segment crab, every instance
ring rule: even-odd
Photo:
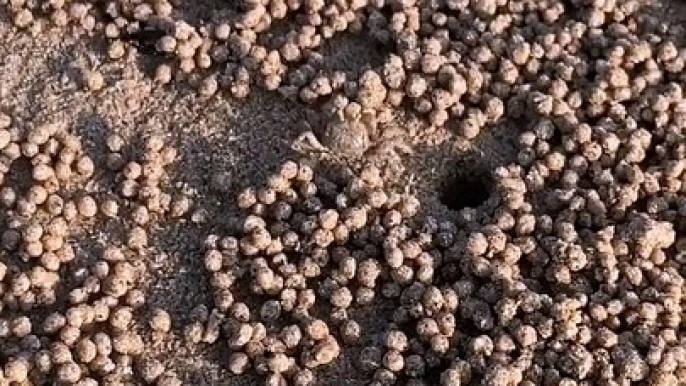
[[[414,153],[402,129],[379,123],[376,111],[366,110],[352,117],[341,114],[336,115],[327,124],[320,141],[312,130],[308,130],[299,135],[293,143],[294,150],[305,153],[317,152],[338,159],[359,160],[378,165],[402,165],[402,155],[408,155]]]

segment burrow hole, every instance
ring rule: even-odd
[[[487,170],[470,167],[465,167],[459,164],[446,178],[440,193],[440,200],[443,205],[452,210],[458,211],[467,208],[475,208],[480,206],[489,199],[493,191],[494,183],[491,175]]]

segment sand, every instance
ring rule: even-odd
[[[48,28],[36,36],[16,30],[4,10],[0,6],[0,112],[11,115],[21,126],[56,120],[66,121],[83,140],[88,152],[98,164],[104,162],[104,138],[111,133],[120,133],[132,148],[147,133],[162,133],[179,151],[179,160],[172,169],[167,184],[193,197],[196,221],[186,220],[162,222],[154,224],[148,263],[151,269],[147,283],[148,307],[163,307],[171,312],[174,322],[173,337],[152,341],[150,355],[161,359],[189,385],[227,385],[256,384],[255,379],[231,377],[224,371],[222,345],[189,347],[184,343],[181,331],[193,306],[210,301],[211,293],[201,258],[202,243],[207,234],[221,231],[233,213],[235,192],[246,186],[258,184],[284,160],[300,156],[290,146],[302,129],[298,122],[309,114],[304,106],[284,99],[276,94],[256,91],[245,101],[236,101],[222,94],[209,98],[199,97],[188,84],[159,85],[150,77],[155,59],[135,52],[117,63],[106,59],[106,43],[102,37],[75,33],[67,29]],[[400,116],[395,124],[404,130],[405,140],[415,151],[404,158],[402,173],[393,177],[421,198],[428,212],[448,217],[450,213],[440,199],[454,177],[478,176],[513,160],[515,153],[513,142],[518,123],[512,122],[493,128],[475,143],[465,144],[450,140],[446,128],[429,132],[422,131],[422,123]],[[331,63],[353,69],[379,57],[379,52],[365,48],[358,38],[346,38],[327,55]],[[94,240],[113,240],[120,236],[116,227],[99,224],[84,228],[76,241],[84,247],[78,253],[87,254]],[[181,8],[190,22],[231,12],[222,1],[203,0],[196,6]],[[362,384],[351,378],[350,357],[354,352],[346,351],[338,366],[319,375],[330,385]],[[92,93],[82,86],[82,72],[96,68],[104,75],[106,87]],[[686,19],[686,2],[674,1],[658,11]],[[104,178],[90,189],[95,193],[105,194],[111,187]],[[212,180],[218,174],[229,184],[219,187]]]

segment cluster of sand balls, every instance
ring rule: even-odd
[[[215,291],[215,310],[222,314],[224,341],[231,351],[227,366],[232,373],[240,374],[250,369],[265,375],[269,385],[313,385],[316,381],[315,369],[330,364],[341,355],[342,346],[367,343],[359,322],[351,315],[358,309],[373,310],[381,297],[398,298],[415,277],[429,287],[432,281],[436,257],[423,250],[423,242],[431,242],[431,233],[423,234],[424,240],[417,239],[407,224],[419,208],[415,198],[387,194],[377,170],[371,168],[346,184],[318,176],[308,164],[288,161],[269,180],[268,185],[259,189],[248,188],[238,196],[238,205],[247,213],[236,223],[236,233],[224,236],[210,236],[206,242],[205,265],[211,276],[211,283]],[[441,344],[427,334],[425,344],[433,342],[438,346],[447,341],[454,331],[454,324],[450,327],[450,307],[458,306],[453,292],[451,305],[435,304],[428,316],[438,317],[445,332]],[[408,372],[411,377],[420,377],[424,371],[423,359],[414,354],[415,367]],[[394,377],[393,373],[386,374],[379,370],[379,377]],[[388,353],[403,360],[401,351]],[[444,235],[449,243],[452,236],[449,229]],[[378,258],[386,249],[386,262]],[[389,371],[401,372],[394,363]]]
[[[597,192],[567,198],[573,202],[564,209],[530,204],[536,191],[523,166],[500,167],[495,174],[497,204],[490,216],[476,217],[472,208],[462,211],[462,224],[417,215],[421,205],[415,197],[388,192],[374,167],[343,177],[316,172],[308,164],[287,161],[263,188],[248,188],[238,196],[238,205],[246,211],[229,234],[207,238],[205,260],[215,294],[213,342],[221,330],[223,343],[231,350],[225,366],[236,375],[250,370],[263,375],[268,385],[317,385],[317,369],[346,357],[353,359],[355,371],[365,374],[371,385],[560,385],[627,385],[632,384],[675,385],[686,373],[686,338],[680,328],[683,299],[683,267],[675,249],[682,248],[674,225],[659,214],[634,210],[619,222],[599,214],[608,202]],[[365,318],[372,317],[375,328],[365,331]],[[561,189],[549,188],[545,193],[558,193]],[[600,221],[594,225],[595,211]]]
[[[157,69],[157,79],[166,83],[175,78],[189,79],[207,97],[223,89],[236,98],[246,98],[254,86],[276,91],[309,104],[319,103],[326,115],[350,124],[359,121],[365,112],[383,121],[391,119],[393,109],[409,107],[439,128],[456,117],[458,134],[468,139],[476,138],[482,130],[509,119],[518,119],[532,111],[546,115],[567,115],[586,103],[601,104],[603,99],[623,102],[641,94],[644,88],[662,80],[658,68],[677,77],[684,66],[684,53],[668,37],[677,30],[647,14],[638,0],[577,2],[551,1],[428,1],[336,1],[300,0],[242,1],[232,16],[191,26],[169,1],[111,1],[95,5],[60,0],[44,2],[10,1],[17,26],[30,27],[34,12],[49,12],[56,21],[65,18],[92,28],[93,20],[110,20],[99,25],[111,42],[109,54],[113,59],[122,58],[130,45],[171,58]],[[322,52],[341,33],[361,33],[384,50],[382,63],[369,63],[351,71],[333,70]],[[354,129],[338,124],[337,128],[355,136]],[[285,22],[289,32],[276,33]],[[591,117],[603,112],[593,110]],[[339,133],[338,141],[347,138]],[[632,86],[629,78],[638,80]]]
[[[116,218],[119,205],[114,199],[101,200],[98,196],[90,193],[88,186],[94,183],[95,164],[83,150],[79,138],[69,133],[65,125],[54,123],[24,128],[4,115],[0,119],[0,143],[2,163],[0,198],[2,209],[3,232],[1,237],[0,282],[0,384],[24,385],[53,383],[87,385],[119,385],[137,378],[147,384],[180,385],[178,379],[157,360],[144,356],[144,337],[134,328],[136,312],[145,304],[145,294],[138,285],[147,267],[137,251],[146,232],[141,228],[134,228],[126,246],[105,246],[95,257],[84,253],[74,233],[77,227],[83,231],[104,218]],[[153,330],[169,331],[169,315],[163,310],[155,310],[149,324]],[[135,208],[130,222],[141,223]],[[148,153],[150,160],[158,159],[155,153]]]
[[[117,174],[115,190],[120,199],[126,202],[129,216],[138,229],[142,229],[154,220],[163,218],[167,216],[179,217],[187,213],[190,207],[190,201],[187,197],[181,196],[175,198],[161,188],[166,177],[165,169],[175,161],[177,154],[176,148],[166,145],[162,137],[154,134],[146,137],[142,146],[142,154],[138,155],[129,147],[121,136],[114,134],[109,137],[106,144],[109,151],[106,162],[109,169]],[[116,217],[120,206],[111,199],[107,215],[111,217]],[[138,246],[131,246],[140,249],[147,246],[147,242],[138,243],[131,241]]]
[[[0,129],[0,146],[2,150],[2,178],[3,186],[0,192],[3,209],[4,230],[1,237],[4,254],[3,278],[7,286],[3,301],[2,310],[30,311],[37,306],[54,304],[56,300],[56,286],[59,280],[56,273],[62,265],[71,262],[76,255],[68,240],[70,224],[91,219],[98,212],[93,196],[86,194],[73,194],[72,187],[87,180],[92,176],[94,169],[91,159],[82,153],[80,141],[75,137],[65,133],[58,124],[39,125],[26,131],[13,126],[10,118],[3,115],[2,129]],[[34,263],[32,269],[28,271],[22,268],[23,263]]]

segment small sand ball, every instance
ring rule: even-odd
[[[131,219],[138,225],[145,225],[150,219],[150,215],[148,209],[144,206],[140,205],[133,209],[131,213]]]
[[[315,319],[308,323],[306,331],[307,331],[308,336],[315,340],[323,340],[329,336],[329,330],[327,325],[324,321],[319,319]]]
[[[153,330],[163,332],[167,332],[171,330],[171,319],[169,315],[165,310],[161,309],[155,309],[152,314],[150,320],[150,325]]]
[[[7,361],[4,367],[4,374],[7,379],[14,382],[19,383],[23,383],[27,379],[29,370],[29,363],[25,359],[21,358],[14,359]]]
[[[100,207],[100,211],[106,216],[112,218],[116,217],[118,213],[119,208],[119,204],[113,199],[105,199],[107,200],[103,201]]]
[[[9,131],[5,129],[0,129],[0,149],[4,149],[11,141],[11,135]]]
[[[231,32],[231,28],[229,24],[225,23],[220,23],[220,24],[216,26],[214,30],[214,34],[215,38],[221,41],[223,41],[227,40],[230,36]]]
[[[34,20],[33,14],[32,14],[30,10],[26,9],[22,9],[14,15],[14,23],[17,27],[21,28],[25,28],[29,26]]]
[[[97,70],[90,70],[85,73],[84,78],[84,83],[87,88],[92,91],[97,91],[102,89],[105,85],[105,80],[101,72]]]
[[[128,355],[136,355],[141,353],[143,349],[143,342],[141,336],[135,333],[128,331],[130,332],[124,332],[114,337],[113,342],[113,347],[115,351],[121,354]]]
[[[137,371],[146,383],[152,383],[162,375],[165,369],[164,365],[158,360],[151,358],[145,358],[137,362]]]
[[[127,243],[130,248],[137,249],[141,249],[148,245],[148,238],[147,233],[145,229],[141,227],[136,227],[131,230]]]
[[[81,378],[82,374],[80,366],[73,362],[61,364],[57,370],[57,379],[61,382],[72,384],[78,382]]]
[[[313,354],[316,361],[321,365],[325,365],[330,363],[337,358],[340,352],[340,348],[336,340],[332,337],[328,337],[328,338],[318,343],[314,348]]]
[[[188,213],[191,209],[192,203],[191,199],[185,196],[181,196],[173,201],[171,207],[171,211],[170,213],[172,217],[181,217]]]
[[[101,255],[102,259],[108,262],[113,262],[122,261],[126,260],[126,257],[120,248],[112,246],[110,246],[105,249]]]
[[[216,94],[219,88],[219,84],[217,78],[214,76],[209,76],[202,81],[199,86],[199,94],[203,96],[208,97],[212,96]]]
[[[116,40],[112,42],[111,42],[109,47],[108,48],[108,57],[113,60],[117,60],[123,58],[126,53],[126,47],[124,43],[120,40]]]
[[[234,352],[229,356],[228,361],[228,368],[232,373],[237,375],[242,374],[249,368],[250,364],[250,360],[248,356],[243,352]]]
[[[33,178],[37,181],[45,181],[55,176],[55,172],[51,166],[44,164],[38,164],[33,169]]]
[[[76,168],[80,175],[86,178],[90,177],[93,175],[95,168],[94,164],[91,158],[87,156],[83,156],[77,161]]]
[[[77,345],[76,350],[77,355],[83,363],[89,363],[94,360],[98,353],[97,351],[97,347],[91,339],[85,338],[86,339],[81,339]]]
[[[177,41],[174,37],[167,35],[165,35],[157,41],[156,45],[156,49],[161,52],[165,53],[169,53],[174,52],[177,46]]]
[[[97,213],[97,204],[94,199],[90,196],[84,196],[78,201],[77,206],[78,211],[81,216],[88,218],[94,217]]]
[[[53,134],[54,130],[52,130],[47,126],[40,126],[35,128],[28,133],[27,139],[29,142],[40,146],[45,144],[50,138],[51,134]]]
[[[362,332],[361,327],[356,321],[352,320],[346,320],[341,326],[340,330],[340,334],[343,340],[347,344],[354,344],[358,343],[361,337]]]
[[[4,113],[0,112],[0,130],[5,130],[11,127],[12,123],[12,118],[8,115]]]
[[[145,149],[148,154],[158,153],[164,148],[165,142],[163,136],[156,134],[151,134],[145,138]]]
[[[155,73],[155,80],[162,84],[166,84],[170,83],[173,77],[174,72],[172,68],[169,64],[161,64],[156,68]]]
[[[123,137],[121,135],[117,134],[112,134],[107,137],[106,144],[110,152],[121,152],[123,149],[125,145],[125,141]]]
[[[110,316],[110,324],[114,329],[123,331],[127,330],[130,326],[132,322],[133,318],[132,310],[127,307],[120,307],[113,312]]]

